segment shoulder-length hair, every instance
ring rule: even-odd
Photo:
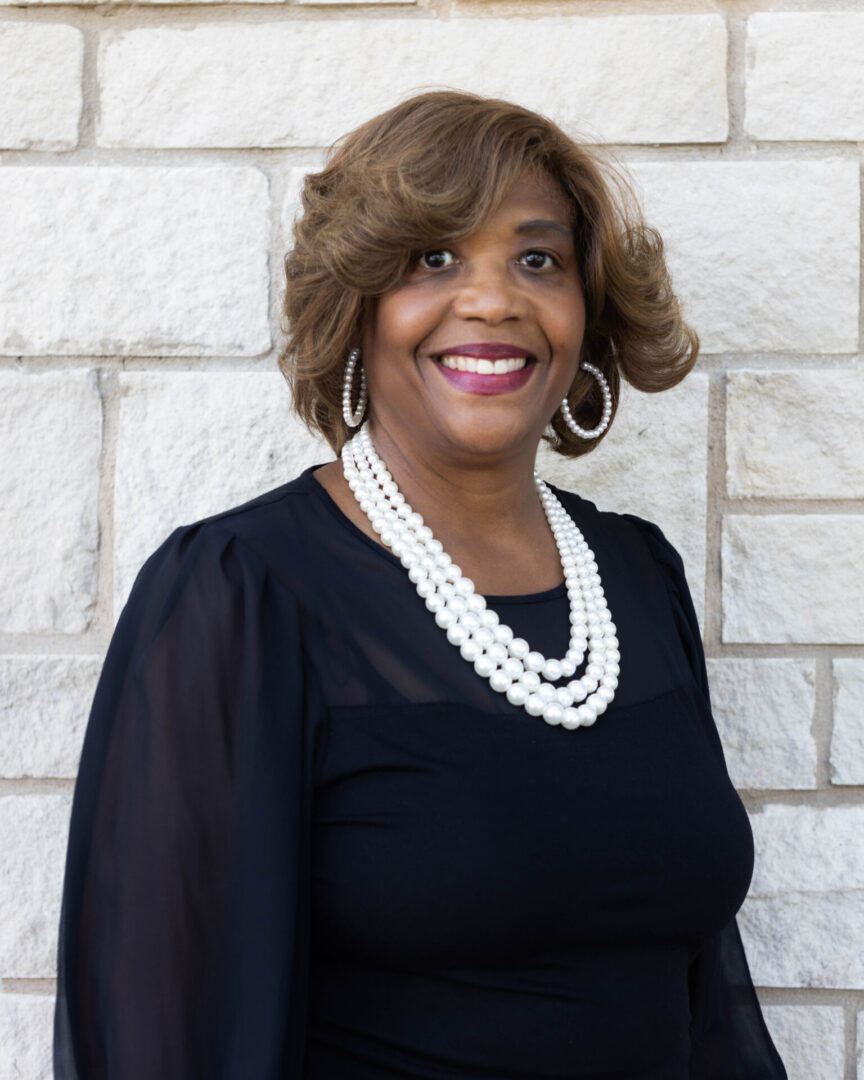
[[[282,330],[288,335],[278,363],[291,388],[294,409],[311,431],[322,433],[337,455],[351,434],[342,416],[342,391],[347,354],[360,340],[364,320],[374,315],[375,299],[398,285],[422,250],[471,234],[484,222],[527,169],[540,169],[555,180],[571,203],[576,256],[586,304],[586,327],[580,360],[593,362],[605,374],[612,392],[612,417],[617,409],[621,376],[642,392],[658,392],[678,384],[692,368],[698,355],[698,336],[682,319],[666,265],[661,234],[644,223],[635,195],[625,178],[594,149],[573,140],[547,118],[512,103],[452,90],[419,94],[361,125],[332,147],[325,168],[304,178],[301,213],[294,225],[294,244],[283,260],[286,277]],[[584,427],[595,427],[604,404],[595,378],[581,369],[567,394],[574,421]],[[600,438],[587,441],[573,434],[557,409],[542,439],[563,456],[575,457],[594,449]]]

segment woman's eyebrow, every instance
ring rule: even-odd
[[[563,223],[558,221],[545,219],[536,219],[525,222],[518,226],[516,230],[517,234],[547,232],[551,231],[563,234],[569,239],[572,238],[572,231],[570,227]]]

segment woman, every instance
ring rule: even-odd
[[[656,233],[642,225],[611,174],[547,120],[510,104],[457,93],[429,93],[398,106],[348,135],[323,171],[307,178],[293,251],[286,257],[288,340],[282,360],[298,413],[339,455],[244,505],[176,530],[143,566],[111,642],[84,744],[72,818],[61,924],[55,1054],[58,1077],[361,1080],[402,1077],[778,1080],[786,1075],[762,1021],[735,920],[752,874],[752,832],[726,771],[711,711],[698,627],[679,556],[652,522],[607,512],[534,476],[539,439],[570,458],[594,449],[615,414],[621,374],[644,391],[675,385],[695,363],[697,339],[681,320]]]

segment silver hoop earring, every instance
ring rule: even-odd
[[[344,377],[342,409],[345,424],[350,428],[355,428],[360,425],[368,399],[365,372],[361,366],[359,399],[356,412],[352,414],[351,405],[351,398],[353,378],[355,367],[361,355],[360,348],[353,348],[350,353],[346,366]]]
[[[600,385],[604,400],[601,420],[594,429],[586,429],[576,424],[572,416],[566,397],[562,401],[560,408],[567,425],[573,433],[584,439],[593,439],[601,435],[606,429],[610,421],[612,408],[612,396],[607,380],[598,367],[584,360],[580,367],[594,375]]]

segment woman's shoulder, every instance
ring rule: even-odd
[[[306,554],[315,549],[315,516],[309,513],[310,496],[314,496],[315,483],[310,474],[319,465],[311,465],[290,480],[243,501],[178,525],[153,548],[138,573],[136,581],[171,576],[186,579],[194,571],[220,566],[226,578],[236,577],[232,570],[233,565],[298,568]]]
[[[681,556],[657,522],[629,512],[600,509],[595,502],[576,493],[551,484],[552,489],[577,522],[598,538],[635,548],[661,564],[676,570],[683,568]]]

